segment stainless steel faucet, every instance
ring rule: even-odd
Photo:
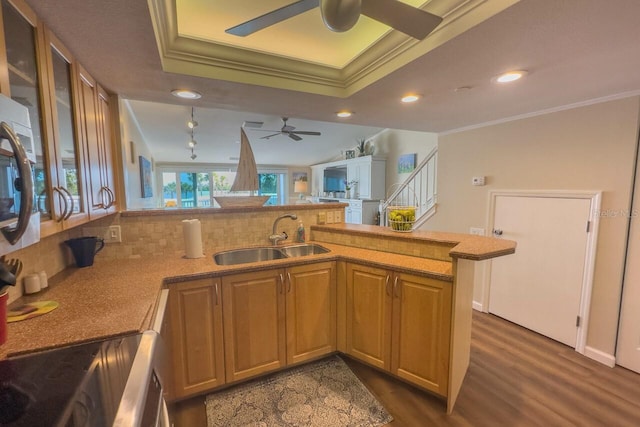
[[[292,220],[297,220],[297,214],[285,214],[276,218],[273,224],[272,233],[269,237],[269,240],[274,244],[272,245],[277,245],[279,241],[286,240],[288,237],[287,233],[283,231],[282,233],[278,234],[277,231],[277,225],[280,220],[285,218],[289,218]]]

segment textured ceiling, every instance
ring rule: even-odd
[[[640,0],[523,0],[461,34],[347,98],[340,98],[163,72],[147,3],[140,0],[26,0],[94,76],[109,90],[129,99],[159,102],[243,112],[238,118],[240,124],[247,111],[276,118],[285,115],[296,119],[325,122],[339,122],[334,113],[346,107],[356,112],[348,123],[374,127],[436,132],[444,132],[592,100],[640,93],[640,25],[636,22],[640,12]],[[500,72],[514,68],[530,70],[527,78],[508,86],[497,86],[490,80]],[[193,102],[180,102],[168,93],[175,87],[190,87],[203,93],[203,99]],[[399,95],[413,90],[424,96],[419,103],[404,106],[398,102]],[[176,126],[184,126],[184,117],[176,117]],[[469,86],[470,90],[454,91],[460,86]]]

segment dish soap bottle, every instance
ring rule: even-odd
[[[305,230],[302,221],[300,221],[297,229],[296,236],[296,242],[303,243],[305,242]]]

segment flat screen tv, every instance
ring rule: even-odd
[[[347,178],[347,167],[331,167],[329,168],[325,168],[324,173],[324,192],[341,192],[345,191],[345,182]]]

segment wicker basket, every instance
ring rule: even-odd
[[[387,206],[386,211],[387,223],[392,230],[398,232],[411,232],[416,219],[417,203],[417,199],[412,188],[408,187],[394,197],[394,205]],[[401,184],[394,184],[389,189],[387,195],[387,200],[399,188]]]
[[[391,230],[399,232],[411,232],[415,221],[415,216],[416,206],[387,206],[387,217]]]

